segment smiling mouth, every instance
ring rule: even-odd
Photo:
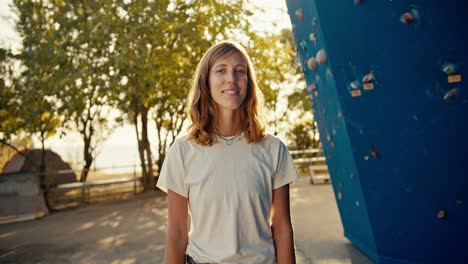
[[[239,90],[225,90],[221,92],[224,94],[232,95],[236,95],[240,94],[240,91]]]

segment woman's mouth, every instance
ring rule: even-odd
[[[237,95],[241,92],[239,90],[235,89],[230,89],[226,90],[223,90],[222,93],[230,95]]]

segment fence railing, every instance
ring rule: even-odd
[[[324,153],[323,155],[323,150],[319,149],[307,149],[303,150],[293,150],[289,151],[296,165],[301,167],[304,166],[310,165],[317,162],[324,162],[325,160]]]
[[[291,150],[290,152],[297,167],[302,170],[310,176],[310,183],[315,184],[321,182],[328,183],[330,182],[330,178],[328,170],[328,167],[326,163],[326,159],[324,156],[323,150],[319,149],[307,149],[305,150]]]
[[[71,207],[75,207],[84,204],[119,199],[123,199],[142,192],[143,188],[141,172],[137,170],[138,166],[134,165],[122,166],[89,170],[92,176],[90,181],[60,184],[48,189],[48,203],[51,210],[58,210]],[[324,174],[328,172],[322,150],[318,149],[308,149],[304,150],[291,150],[290,152],[293,157],[294,161],[298,167],[304,169],[312,175]],[[56,175],[71,173],[75,173],[78,178],[81,171],[77,170],[61,170],[52,173]],[[114,174],[109,171],[123,168],[131,168],[125,173],[118,173]],[[99,171],[105,171],[105,178],[96,177]]]
[[[113,174],[114,173],[106,173],[104,179],[97,179],[85,182],[77,182],[61,184],[53,187],[48,190],[48,200],[50,209],[57,210],[71,207],[75,207],[84,204],[120,199],[124,199],[128,197],[142,192],[144,187],[143,188],[141,173],[134,169],[133,172]],[[102,168],[98,170],[90,170],[90,172],[107,171],[117,168],[117,169],[136,167],[132,166],[117,166],[119,167],[106,168]],[[78,173],[82,171],[63,170],[55,173],[56,175],[73,172]],[[114,177],[114,175],[118,175],[118,177]]]
[[[121,199],[126,198],[132,195],[142,192],[143,188],[141,181],[141,177],[133,178],[124,177],[122,178],[118,178],[106,180],[101,180],[90,182],[81,183],[81,182],[65,184],[62,184],[50,189],[48,195],[49,204],[51,208],[57,210],[65,208],[78,206],[82,204],[93,203],[110,200]]]

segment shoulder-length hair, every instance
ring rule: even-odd
[[[246,96],[240,107],[240,119],[244,136],[249,143],[258,142],[265,136],[265,128],[263,120],[260,113],[260,106],[263,105],[263,95],[257,84],[256,76],[254,68],[249,56],[244,48],[239,43],[231,41],[223,41],[210,47],[203,56],[196,69],[188,99],[189,113],[191,124],[189,128],[187,139],[204,146],[212,146],[216,141],[215,129],[216,111],[216,106],[210,92],[209,81],[209,74],[211,69],[216,61],[236,53],[240,54],[243,58],[247,66],[247,75],[248,79]]]

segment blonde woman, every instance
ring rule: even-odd
[[[293,231],[290,216],[289,193],[289,184],[299,177],[287,148],[279,139],[266,133],[259,111],[261,101],[261,92],[257,85],[254,69],[248,54],[240,44],[230,41],[224,41],[209,48],[198,65],[189,97],[191,125],[187,136],[178,139],[169,149],[160,174],[157,186],[168,191],[168,220],[165,263],[170,264],[195,263],[290,264],[295,262]],[[190,212],[190,225],[187,224]]]

